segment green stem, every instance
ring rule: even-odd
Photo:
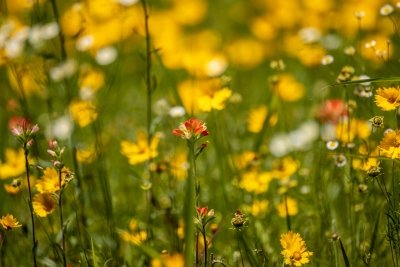
[[[58,200],[59,210],[60,222],[60,226],[62,237],[62,245],[61,249],[63,260],[63,266],[65,267],[67,266],[66,262],[65,245],[64,223],[63,218],[62,199],[62,168],[59,168],[58,172],[59,184],[59,196]]]
[[[206,235],[206,231],[205,226],[203,223],[202,230],[203,239],[204,247],[204,266],[207,267],[207,255],[208,245]]]
[[[189,157],[190,167],[186,187],[187,187],[185,191],[187,192],[185,202],[184,213],[185,211],[185,245],[184,252],[185,262],[185,266],[191,266],[193,263],[193,258],[195,230],[194,220],[193,219],[195,215],[195,201],[196,197],[195,190],[195,164],[196,166],[195,159],[195,151],[194,147],[195,143],[193,140],[188,140]]]
[[[35,232],[35,226],[33,210],[32,203],[32,196],[31,189],[30,176],[29,161],[28,157],[29,153],[29,150],[26,143],[24,143],[25,164],[26,177],[28,185],[29,202],[28,204],[30,212],[32,229],[32,249],[34,265],[36,267],[37,265],[36,252],[38,241],[37,243]]]

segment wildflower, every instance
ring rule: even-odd
[[[92,145],[84,149],[79,149],[76,151],[76,155],[78,162],[86,164],[89,164],[93,162],[96,156],[95,147]]]
[[[339,99],[329,99],[322,104],[317,113],[317,117],[320,121],[325,122],[337,123],[340,117],[341,117],[346,114],[346,106],[343,100]]]
[[[9,178],[16,177],[23,174],[25,171],[25,158],[24,151],[22,148],[17,150],[9,149],[11,148],[6,148],[5,153],[5,160],[4,162],[0,162],[0,179],[4,179]]]
[[[274,88],[276,91],[279,97],[284,101],[289,102],[293,102],[298,100],[302,98],[305,94],[305,89],[304,85],[295,79],[292,75],[288,74],[283,74],[285,75],[280,75],[278,78],[278,82]]]
[[[386,4],[380,8],[380,14],[383,16],[389,16],[392,12],[393,14],[394,9],[392,5],[388,4]]]
[[[336,165],[338,167],[342,167],[346,165],[347,161],[346,156],[342,154],[337,154],[339,155],[334,155],[335,166]]]
[[[184,151],[178,151],[170,158],[169,162],[170,168],[170,173],[179,180],[183,180],[187,178],[189,167],[189,165],[187,157],[187,153]]]
[[[118,55],[117,49],[111,46],[107,46],[107,47],[100,48],[97,52],[95,57],[96,61],[99,65],[108,65],[115,61]]]
[[[281,71],[283,71],[285,69],[285,65],[282,59],[278,59],[280,60],[274,60],[270,62],[270,68],[274,70]]]
[[[65,115],[54,120],[50,126],[49,137],[52,138],[56,138],[62,140],[67,140],[71,135],[73,131],[74,127],[72,119],[69,115]]]
[[[383,156],[389,157],[393,159],[400,158],[400,130],[394,130],[386,132],[378,147],[382,152]]]
[[[273,167],[271,173],[272,177],[276,179],[284,179],[288,178],[296,173],[296,172],[300,166],[300,163],[296,160],[290,157],[285,157],[285,158],[277,160],[273,162]]]
[[[61,64],[50,69],[49,75],[52,80],[58,82],[70,77],[75,73],[77,66],[77,64],[75,60],[69,59],[64,62],[61,63]]]
[[[98,114],[95,106],[92,102],[88,101],[74,101],[69,105],[69,110],[73,119],[77,122],[80,127],[84,127],[88,125],[97,119]]]
[[[332,63],[333,63],[334,59],[335,58],[331,55],[326,55],[322,58],[321,63],[323,65],[328,65]]]
[[[293,216],[297,214],[298,214],[298,210],[297,201],[294,199],[290,197],[286,197],[284,201],[280,202],[276,207],[279,216],[283,218],[287,217],[288,216]]]
[[[248,168],[246,167],[258,165],[259,161],[259,157],[256,153],[252,151],[247,150],[236,156],[234,158],[234,165],[238,170],[242,170]]]
[[[389,111],[394,110],[398,107],[400,106],[400,88],[390,87],[387,88],[383,88],[376,89],[375,102],[379,108],[380,107],[383,111]]]
[[[269,203],[267,200],[255,200],[252,204],[252,205],[247,207],[247,210],[255,217],[260,216],[265,213],[268,207]]]
[[[17,140],[21,142],[24,146],[27,145],[29,146],[33,141],[33,137],[39,130],[39,126],[37,125],[38,124],[32,125],[30,121],[24,118],[22,118],[14,122],[9,125],[11,132],[17,139]]]
[[[378,166],[372,166],[368,169],[367,174],[369,177],[374,178],[380,175],[381,173],[381,168],[378,164]]]
[[[184,267],[185,265],[184,258],[182,254],[173,254],[171,255],[163,255],[159,258],[155,259],[153,259],[151,263],[151,267]]]
[[[384,117],[382,116],[374,116],[373,118],[369,119],[370,120],[368,121],[372,123],[372,127],[377,128],[384,128]]]
[[[355,71],[353,67],[351,66],[344,66],[341,70],[336,80],[337,83],[345,82],[351,80],[352,77]]]
[[[145,162],[158,156],[158,150],[157,150],[160,139],[160,136],[157,134],[154,135],[148,145],[147,135],[141,131],[137,133],[137,142],[135,143],[125,140],[120,143],[121,150],[121,154],[127,157],[129,161],[129,164],[134,165]]]
[[[104,86],[105,80],[104,74],[101,70],[94,68],[90,66],[84,66],[81,70],[78,83],[79,85],[81,98],[85,100],[91,100],[96,92],[102,87]]]
[[[13,179],[13,180],[10,184],[6,184],[5,183],[4,188],[6,192],[12,195],[15,195],[21,192],[22,183],[22,179]]]
[[[185,114],[186,113],[184,107],[180,106],[173,106],[175,107],[171,107],[168,112],[169,116],[173,117],[171,118],[176,118],[183,117]]]
[[[335,140],[330,140],[332,141],[327,141],[326,144],[327,149],[332,150],[334,150],[338,147],[339,143],[339,142]]]
[[[347,46],[349,47],[345,47],[344,52],[346,55],[351,56],[355,55],[356,50],[355,49],[353,46]]]
[[[244,217],[246,217],[245,214],[242,213],[241,210],[237,209],[235,213],[233,219],[232,217],[231,223],[234,227],[236,229],[241,230],[248,222],[248,220]]]
[[[46,217],[50,214],[56,209],[57,205],[57,201],[56,197],[53,193],[49,193],[45,192],[47,193],[39,193],[35,195],[32,201],[32,206],[35,213],[36,214],[40,217]]]
[[[313,252],[308,251],[306,245],[304,241],[301,237],[300,234],[290,231],[287,233],[281,235],[280,242],[283,249],[281,254],[284,258],[284,264],[290,265],[301,266],[310,262],[309,257],[313,255]]]
[[[13,229],[14,228],[20,227],[22,226],[13,215],[9,214],[2,216],[0,220],[0,224],[2,225],[4,229],[9,230]]]
[[[55,168],[51,168],[49,167],[44,170],[43,175],[39,181],[37,181],[36,186],[37,190],[41,193],[54,193],[60,191],[59,176],[58,172]],[[63,167],[62,171],[62,175],[61,186],[62,188],[66,186],[66,184],[70,181],[72,173],[71,172],[68,168],[64,167]]]
[[[267,108],[264,104],[262,106],[252,109],[249,113],[247,121],[247,128],[250,132],[254,133],[258,133],[262,130],[264,123],[265,119],[267,118],[268,112]]]
[[[255,170],[254,170],[243,173],[242,175],[239,183],[239,187],[249,192],[252,192],[256,194],[260,194],[265,192],[268,190],[270,182],[271,182],[273,178],[272,179],[271,173],[267,172],[261,172],[261,173]]]
[[[346,120],[344,120],[337,124],[335,130],[336,139],[344,143],[352,143],[355,138],[357,137],[362,139],[366,139],[371,133],[371,128],[370,124],[366,121],[354,118],[349,122]]]
[[[172,132],[174,135],[188,140],[192,139],[192,137],[196,140],[197,140],[204,136],[207,136],[209,133],[206,126],[204,122],[200,120],[195,118],[191,118],[183,123],[177,128],[175,128]]]

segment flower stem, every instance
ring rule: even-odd
[[[62,237],[62,245],[61,249],[63,260],[63,266],[66,267],[66,263],[65,246],[65,242],[64,225],[63,218],[62,199],[62,168],[59,168],[58,174],[59,178],[59,196],[58,200],[60,219],[60,226]]]
[[[186,189],[187,194],[186,195],[184,211],[185,213],[185,241],[186,239],[184,251],[185,262],[185,266],[191,266],[193,263],[193,254],[194,246],[195,228],[194,221],[193,219],[195,215],[194,210],[195,212],[195,198],[196,200],[195,191],[195,178],[196,180],[195,173],[195,153],[194,146],[195,144],[193,140],[188,140],[189,158],[190,166]]]
[[[29,203],[28,204],[30,212],[31,217],[32,233],[32,249],[34,265],[36,267],[37,265],[36,253],[37,247],[38,241],[37,243],[35,232],[35,227],[33,210],[32,203],[32,197],[30,179],[29,161],[28,157],[29,153],[29,149],[26,142],[24,144],[25,166],[26,176],[26,177],[28,185]]]

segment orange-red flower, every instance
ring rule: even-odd
[[[179,127],[174,129],[172,132],[174,135],[188,140],[194,137],[196,140],[203,136],[207,136],[209,133],[206,126],[204,122],[198,119],[194,118],[191,118],[179,125]]]

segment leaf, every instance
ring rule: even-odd
[[[93,266],[95,267],[99,267],[97,260],[97,255],[96,257],[93,241],[92,237],[91,239],[91,243],[92,253]]]

